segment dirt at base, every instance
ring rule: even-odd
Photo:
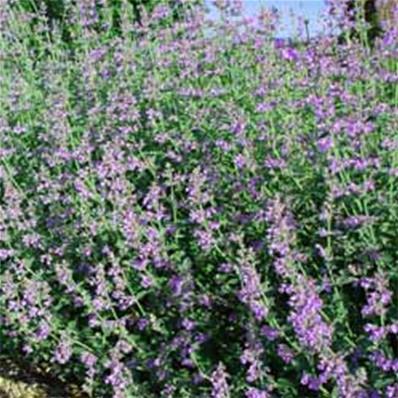
[[[49,375],[36,372],[20,363],[17,363],[9,358],[0,357],[0,398],[87,398],[87,396],[81,392],[77,386],[67,386]]]

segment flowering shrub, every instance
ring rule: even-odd
[[[138,24],[131,22],[134,10],[126,2],[122,8],[120,33],[109,29],[112,13],[105,0],[97,8],[94,0],[69,3],[64,15],[71,34],[72,45],[63,41],[59,26],[47,24],[44,13],[24,13],[14,1],[0,0],[0,328],[1,350],[40,365],[50,365],[57,376],[77,379],[91,397],[203,397],[224,398],[313,397],[398,398],[398,186],[398,29],[389,29],[370,46],[360,12],[356,14],[363,34],[341,41],[345,34],[344,0],[330,2],[332,15],[325,22],[325,34],[309,42],[299,40],[294,45],[275,39],[276,13],[264,10],[256,17],[239,17],[239,1],[216,1],[222,15],[218,23],[208,19],[202,8],[189,12],[183,20],[170,24],[171,9],[159,5]]]

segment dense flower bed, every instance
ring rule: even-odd
[[[359,35],[350,37],[342,0],[331,2],[333,13],[325,23],[325,34],[314,40],[293,45],[274,38],[277,14],[266,10],[252,18],[236,17],[238,2],[217,1],[222,13],[220,22],[209,21],[201,9],[187,13],[186,18],[171,24],[170,9],[161,5],[138,24],[131,23],[133,10],[125,3],[118,32],[111,28],[112,11],[105,1],[84,0],[68,6],[65,18],[72,36],[66,44],[56,24],[49,27],[42,11],[30,15],[18,8],[18,2],[0,0],[0,350],[52,368],[54,373],[80,382],[92,397],[201,397],[224,398],[313,397],[398,398],[398,370],[398,29],[389,29],[372,44],[358,13]]]

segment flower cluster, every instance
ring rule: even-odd
[[[139,22],[131,1],[64,1],[62,25],[47,21],[45,9],[35,10],[21,1],[0,0],[0,353],[48,367],[63,379],[73,378],[91,398],[169,398],[192,397],[234,398],[325,397],[353,398],[398,397],[397,239],[398,115],[398,29],[382,29],[376,40],[370,42],[359,1],[355,12],[349,0],[330,0],[322,35],[285,40],[276,38],[277,12],[265,9],[250,17],[240,14],[245,2],[234,0],[216,0],[219,16],[215,21],[198,0],[161,2],[150,13],[141,8]]]

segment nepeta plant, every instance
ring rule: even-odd
[[[158,5],[150,15],[142,10],[140,23],[134,22],[134,9],[124,1],[118,30],[113,29],[113,4],[106,1],[65,2],[63,18],[69,33],[67,43],[58,24],[48,24],[44,8],[26,13],[16,1],[0,0],[0,334],[2,352],[20,356],[37,365],[50,365],[55,375],[77,380],[91,397],[183,397],[252,398],[287,397],[398,398],[398,234],[397,180],[398,174],[398,29],[389,27],[373,44],[368,42],[360,1],[355,14],[360,34],[351,37],[352,21],[343,11],[346,0],[329,1],[330,14],[324,19],[325,33],[309,41],[299,35],[292,43],[274,38],[279,15],[266,9],[253,18],[240,16],[241,1],[217,1],[221,19],[210,20],[202,8],[188,9],[181,20],[175,21],[170,8]]]

